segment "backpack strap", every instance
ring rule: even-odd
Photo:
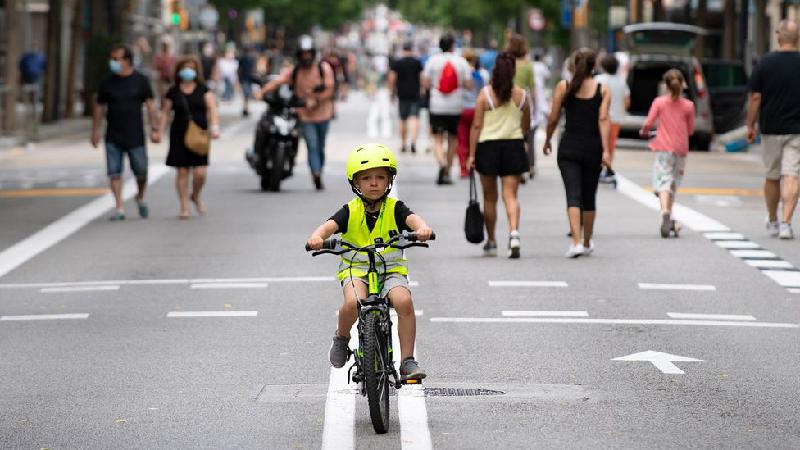
[[[491,96],[491,92],[489,88],[491,86],[487,85],[482,90],[484,93],[486,98],[489,103],[490,109],[493,110],[495,109],[495,106]]]

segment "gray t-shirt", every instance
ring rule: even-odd
[[[466,81],[471,79],[471,68],[465,59],[458,55],[448,52],[431,56],[426,63],[422,74],[431,81],[431,87],[430,110],[431,114],[450,115],[460,115],[464,107],[463,100],[464,92],[463,88]],[[458,89],[448,94],[441,93],[438,89],[440,75],[447,61],[450,61],[456,72],[458,79]]]
[[[597,82],[604,85],[608,88],[610,98],[609,113],[611,122],[616,123],[620,123],[627,113],[625,109],[624,98],[630,96],[630,90],[625,80],[618,76],[603,73],[594,77]]]

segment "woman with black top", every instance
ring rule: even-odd
[[[591,75],[595,64],[596,56],[594,50],[583,48],[574,52],[571,56],[571,65],[574,69],[571,81],[561,81],[556,87],[547,126],[546,142],[543,151],[546,156],[552,152],[551,139],[559,120],[562,106],[565,110],[566,116],[565,130],[559,144],[557,161],[565,187],[567,202],[567,212],[571,233],[571,244],[565,256],[569,258],[575,258],[582,255],[590,255],[594,250],[592,238],[596,209],[595,203],[599,177],[603,165],[610,166],[610,155],[608,147],[608,139],[610,128],[609,110],[610,96],[607,88],[594,80]],[[583,224],[583,239],[581,242],[581,224]]]
[[[189,201],[193,202],[199,215],[207,213],[200,195],[206,180],[208,161],[208,155],[200,155],[188,149],[183,143],[190,117],[202,129],[210,129],[211,138],[215,139],[219,137],[219,128],[214,95],[205,85],[201,67],[196,58],[190,56],[179,59],[175,67],[175,83],[168,91],[163,102],[160,128],[162,135],[166,127],[170,111],[174,111],[173,118],[170,128],[170,137],[169,148],[166,164],[176,168],[176,187],[180,202],[179,220],[190,218]],[[190,195],[189,188],[190,173],[192,178],[192,190]]]

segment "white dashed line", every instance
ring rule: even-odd
[[[665,284],[643,283],[639,283],[638,285],[640,289],[647,290],[686,290],[709,291],[715,291],[716,287],[712,285],[692,284]]]
[[[751,315],[735,315],[713,314],[676,313],[669,312],[667,314],[670,318],[675,319],[707,320],[737,321],[756,321],[756,318]]]
[[[338,369],[331,366],[329,378],[329,386],[326,399],[322,444],[322,450],[336,450],[340,449],[347,450],[354,449],[355,433],[355,408],[356,394],[350,389],[348,371],[354,361],[352,354],[346,364]],[[351,329],[351,339],[348,346],[352,349],[358,347],[357,329],[355,325]]]
[[[174,318],[208,317],[256,317],[258,313],[257,311],[172,311],[167,314],[167,317]]]
[[[65,320],[86,319],[91,315],[88,313],[75,313],[71,314],[53,314],[31,315],[7,316],[0,316],[0,321],[30,321],[53,320]]]
[[[800,324],[792,323],[781,323],[734,321],[697,320],[659,319],[603,319],[581,318],[511,318],[451,317],[432,317],[430,322],[473,323],[527,323],[550,324],[576,324],[599,325],[630,325],[634,326],[643,325],[666,326],[714,326],[764,328],[800,328]]]
[[[505,317],[588,317],[589,315],[587,311],[516,311],[505,310],[500,313]]]
[[[120,285],[99,285],[97,286],[69,287],[47,288],[42,288],[39,293],[66,293],[81,292],[104,291],[116,291],[120,290]]]
[[[722,248],[727,249],[759,249],[762,247],[758,244],[750,241],[714,241],[715,244]]]
[[[228,289],[263,289],[268,287],[268,283],[198,283],[194,284],[190,284],[190,288],[196,290]]]
[[[569,285],[564,281],[488,281],[488,285],[491,287],[554,287],[565,288]]]
[[[770,269],[771,268],[775,269],[782,268],[790,269],[794,267],[791,263],[781,260],[775,260],[753,259],[744,259],[745,263],[753,267]]]
[[[777,258],[777,255],[775,253],[765,250],[731,250],[730,253],[734,256],[742,259],[755,258]]]

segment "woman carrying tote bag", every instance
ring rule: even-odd
[[[219,137],[219,126],[214,95],[205,85],[200,65],[196,58],[189,56],[178,59],[175,68],[175,83],[168,91],[163,101],[160,131],[164,133],[170,114],[170,110],[174,112],[170,129],[169,149],[166,164],[176,168],[176,188],[179,198],[180,206],[179,219],[188,219],[190,215],[189,201],[193,203],[198,214],[205,214],[207,210],[200,196],[206,180],[208,161],[208,144],[206,135],[215,140]],[[192,190],[189,189],[190,174],[192,179]],[[206,146],[201,145],[206,138]]]

